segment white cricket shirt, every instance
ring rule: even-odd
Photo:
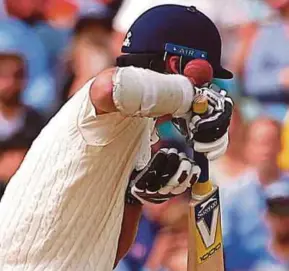
[[[42,131],[33,144],[20,168],[10,182],[0,204],[0,271],[7,271],[61,271],[66,270],[89,271],[111,271],[114,263],[121,226],[124,206],[124,196],[130,174],[137,162],[137,167],[143,167],[150,158],[150,138],[152,121],[148,119],[122,117],[119,112],[96,116],[95,111],[89,97],[90,81],[72,98],[67,102],[59,112]]]

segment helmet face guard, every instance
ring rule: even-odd
[[[159,54],[149,54],[143,53],[145,54],[128,54],[120,56],[116,59],[117,63],[116,63],[118,67],[123,67],[132,66],[141,68],[148,69],[161,73],[165,73],[165,63],[163,55]]]
[[[166,64],[165,66],[166,61],[169,56],[180,56],[179,65],[179,74],[183,74],[184,68],[188,62],[194,59],[202,59],[207,60],[207,52],[203,51],[174,44],[168,42],[165,46],[163,54],[145,54],[147,53],[129,54],[123,55],[117,58],[117,66],[121,67],[132,66],[148,69],[158,72],[162,73],[166,73]]]

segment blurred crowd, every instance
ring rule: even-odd
[[[219,27],[223,40],[223,65],[234,71],[235,77],[231,80],[213,80],[217,85],[228,90],[236,104],[230,131],[230,146],[225,156],[211,164],[211,180],[220,186],[226,270],[233,271],[247,270],[257,271],[278,270],[282,271],[289,270],[289,82],[289,0],[106,0],[0,0],[0,194],[4,192],[6,185],[21,163],[27,151],[42,128],[69,98],[89,79],[102,70],[113,65],[118,55],[126,32],[132,23],[139,15],[152,6],[169,3],[188,5],[193,5],[208,15]],[[161,205],[146,205],[140,222],[140,228],[134,244],[126,257],[117,267],[117,271],[182,271],[187,269],[188,199],[186,195]],[[154,148],[169,146],[190,153],[182,138],[170,122],[164,120],[158,123],[158,129],[162,139]]]

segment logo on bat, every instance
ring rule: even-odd
[[[217,208],[215,208],[212,213],[211,223],[209,225],[208,222],[204,219],[202,218],[201,220],[197,221],[197,226],[200,233],[202,237],[204,243],[206,247],[207,248],[211,247],[215,242],[216,234],[217,230],[217,226],[219,213],[219,207]]]
[[[195,207],[195,212],[196,234],[196,240],[198,259],[198,263],[202,263],[204,262],[222,248],[222,236],[220,214],[220,210],[219,193],[218,188],[211,196],[204,201],[199,203]]]
[[[196,210],[196,219],[197,227],[204,244],[206,248],[210,248],[215,242],[216,241],[216,237],[218,222],[219,215],[220,211],[220,207],[219,203],[218,196],[219,195],[215,194],[208,199],[204,202],[200,204]]]
[[[213,209],[218,205],[217,198],[215,197],[211,198],[209,198],[206,202],[200,205],[201,209],[198,214],[198,216],[202,216],[207,213],[211,211]],[[215,203],[209,206],[208,205],[211,203]],[[207,207],[207,205],[208,207],[206,210],[205,208]]]

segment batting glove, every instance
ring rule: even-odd
[[[197,182],[200,174],[200,168],[196,165],[194,161],[188,158],[185,153],[180,153],[175,149],[168,149],[162,148],[153,157],[148,165],[143,170],[133,173],[127,191],[127,203],[138,203],[143,204],[147,202],[158,204],[163,203],[173,197],[183,194],[189,188]]]
[[[206,97],[208,101],[208,109],[207,113],[201,116],[190,111],[184,118],[174,119],[173,122],[185,137],[189,145],[190,145],[198,152],[205,153],[209,160],[215,160],[226,152],[229,141],[228,131],[233,110],[233,100],[228,96],[226,91],[220,89],[215,85],[211,84],[199,89],[196,88],[196,95],[201,95]]]

